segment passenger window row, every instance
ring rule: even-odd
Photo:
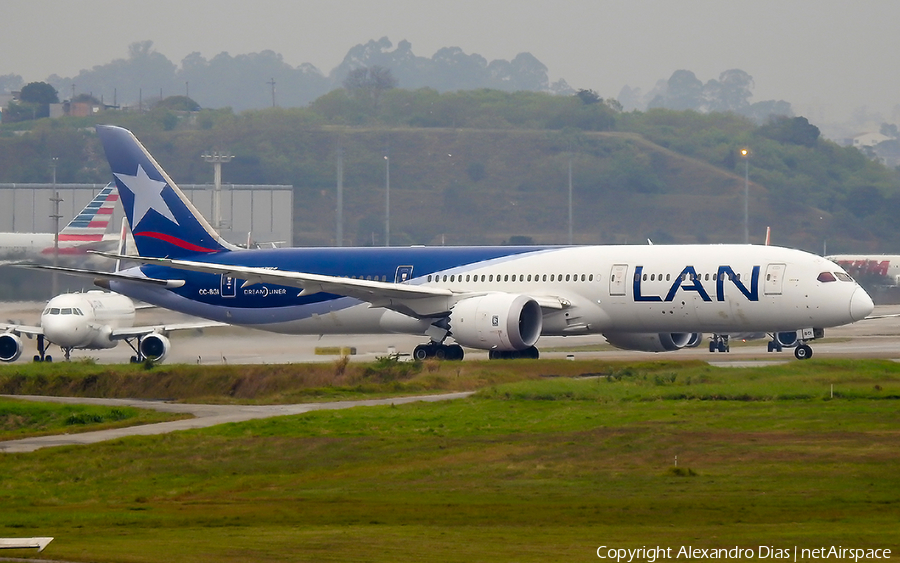
[[[467,274],[464,276],[461,274],[457,275],[453,274],[449,275],[427,275],[427,281],[431,282],[528,282],[560,282],[565,281],[580,282],[593,282],[595,278],[594,274],[563,274],[502,274],[487,274],[475,275]],[[598,274],[597,281],[601,278]]]
[[[718,273],[695,274],[685,273],[680,276],[682,281],[718,281]],[[636,272],[634,276],[634,281],[671,281],[671,274],[647,274],[648,273],[639,274]],[[741,274],[737,273],[733,275],[727,274],[723,274],[723,279],[730,281],[741,279]]]

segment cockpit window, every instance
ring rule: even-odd
[[[837,278],[839,280],[845,282],[854,282],[853,278],[849,275],[843,272],[834,272],[834,274]]]
[[[70,308],[62,308],[60,312],[61,315],[71,315],[72,313],[72,309]]]
[[[79,316],[84,316],[80,308],[73,308],[74,313]]]
[[[50,313],[50,308],[48,307],[49,308],[45,308],[44,312],[43,310],[43,315],[51,314]]]
[[[837,281],[835,275],[830,272],[825,272],[819,273],[817,280],[824,283]]]
[[[53,315],[59,315],[60,313],[60,309],[58,308],[51,308],[50,310],[50,314]]]

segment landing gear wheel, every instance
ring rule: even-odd
[[[811,347],[805,344],[802,344],[795,347],[794,354],[797,360],[805,360],[811,358],[813,354]]]
[[[446,347],[446,357],[448,360],[459,361],[463,360],[464,356],[464,352],[461,346],[457,345],[451,345]]]
[[[433,355],[433,351],[430,346],[426,345],[417,345],[413,352],[413,357],[415,360],[422,361]]]
[[[440,360],[459,361],[463,359],[464,353],[462,347],[456,344],[450,345],[437,344],[432,342],[432,343],[420,345],[415,348],[413,352],[413,357],[415,360],[422,361],[430,358],[434,358]]]

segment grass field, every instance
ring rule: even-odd
[[[57,538],[39,557],[72,561],[597,561],[597,547],[678,547],[811,548],[837,546],[900,549],[900,365],[885,361],[813,361],[760,368],[714,368],[700,362],[471,362],[414,367],[402,374],[391,365],[344,367],[358,372],[336,375],[339,366],[322,365],[323,375],[306,372],[307,390],[279,387],[248,401],[303,396],[329,378],[336,394],[394,394],[411,389],[481,388],[472,398],[450,402],[316,412],[152,437],[136,437],[84,447],[54,448],[0,457],[0,536],[50,535]],[[104,372],[114,395],[128,389],[130,378],[173,378],[181,367],[167,370]],[[19,386],[38,387],[35,377],[52,386],[58,375],[19,374]],[[191,377],[210,383],[244,376],[213,371]],[[0,371],[0,389],[14,375]],[[211,401],[215,392],[194,390]]]

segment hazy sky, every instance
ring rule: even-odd
[[[900,123],[900,73],[896,59],[900,53],[900,2],[893,0],[761,0],[738,2],[726,0],[444,0],[295,0],[77,0],[5,0],[0,25],[0,74],[19,73],[27,82],[46,79],[49,75],[74,76],[79,70],[126,57],[129,43],[152,39],[156,50],[177,64],[195,50],[208,59],[223,51],[233,55],[270,50],[280,53],[288,64],[312,63],[327,75],[353,45],[386,36],[395,44],[406,38],[416,55],[430,57],[441,47],[454,46],[489,59],[511,59],[520,52],[530,52],[548,67],[551,80],[565,78],[572,87],[594,89],[604,97],[615,97],[625,84],[647,91],[678,69],[692,70],[702,82],[717,78],[722,71],[738,67],[755,78],[754,100],[785,99],[814,122],[843,120],[860,106],[881,114],[885,120]]]

